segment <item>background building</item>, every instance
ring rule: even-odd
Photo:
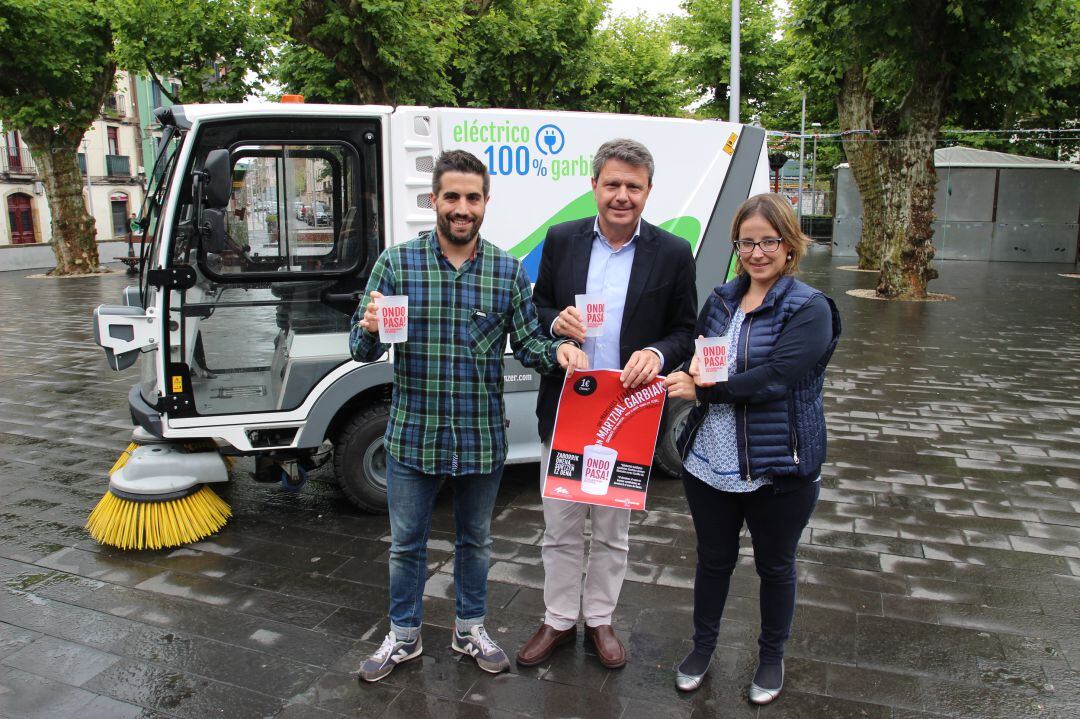
[[[84,136],[78,161],[89,188],[89,208],[95,220],[98,241],[127,240],[130,214],[138,212],[142,201],[145,172],[137,160],[141,154],[141,135],[135,84],[126,72],[118,72],[115,92],[107,98],[100,116]]]
[[[120,242],[125,244],[101,249],[102,261],[111,261],[113,255],[125,254],[131,214],[140,212],[147,174],[153,161],[154,142],[160,131],[152,112],[153,107],[170,104],[153,81],[118,72],[114,91],[102,106],[100,114],[86,133],[81,144],[77,159],[85,182],[84,197],[94,219],[99,243]],[[47,266],[51,261],[51,249],[45,247],[51,240],[51,217],[43,182],[27,146],[18,132],[0,126],[0,201],[5,211],[0,226],[0,249],[20,246],[26,251],[26,259],[15,261],[6,253],[0,257],[0,269]],[[37,252],[26,245],[38,245]]]
[[[35,164],[26,145],[18,132],[0,127],[0,199],[4,212],[4,218],[0,225],[0,245],[20,245],[47,242],[51,235],[50,228],[51,218],[42,183]]]
[[[162,129],[154,115],[154,109],[162,107],[168,107],[173,104],[162,91],[160,85],[152,79],[137,75],[132,81],[135,93],[136,117],[138,124],[138,148],[135,161],[142,168],[141,175],[148,177],[152,169],[154,160],[157,140],[161,135]],[[166,80],[170,92],[175,96],[177,88],[176,83]]]

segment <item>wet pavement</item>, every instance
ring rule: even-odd
[[[225,492],[237,516],[217,536],[180,550],[126,553],[100,547],[80,527],[106,486],[106,472],[130,436],[125,396],[137,372],[112,373],[91,340],[89,311],[99,302],[118,303],[125,276],[32,281],[20,273],[0,273],[0,489],[0,717],[147,717],[409,717],[773,717],[1080,717],[1080,280],[1058,276],[1074,266],[946,262],[931,289],[958,297],[953,303],[885,303],[848,297],[846,289],[873,287],[875,275],[836,270],[840,262],[818,253],[803,276],[835,297],[846,327],[826,384],[831,443],[820,502],[800,549],[798,610],[788,652],[786,689],[777,703],[759,710],[744,701],[755,663],[756,577],[746,543],[710,675],[697,693],[682,696],[674,690],[672,666],[688,649],[695,537],[678,481],[658,479],[650,490],[650,511],[633,515],[630,568],[615,622],[631,654],[625,669],[606,671],[580,640],[543,665],[492,677],[448,650],[453,615],[449,497],[439,499],[431,545],[423,659],[404,666],[378,685],[359,686],[351,673],[386,630],[388,521],[355,511],[324,476],[296,495],[247,480],[242,462]],[[542,573],[538,544],[543,529],[533,464],[508,469],[496,508],[488,629],[511,653],[532,633],[542,616]]]

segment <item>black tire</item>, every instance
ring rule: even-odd
[[[660,429],[655,456],[655,463],[663,472],[672,477],[679,477],[682,469],[682,459],[676,445],[677,440],[685,425],[689,414],[695,405],[693,401],[677,399],[669,399],[666,405],[663,419]]]
[[[334,474],[342,490],[349,500],[363,511],[376,514],[387,514],[386,475],[386,454],[384,446],[384,437],[389,415],[388,404],[380,403],[362,408],[347,422],[334,439]]]

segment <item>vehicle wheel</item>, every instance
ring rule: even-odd
[[[682,458],[676,446],[677,440],[686,424],[690,412],[695,406],[694,402],[687,400],[672,400],[668,399],[660,429],[655,456],[655,462],[661,470],[672,477],[679,477],[682,469]]]
[[[340,431],[334,441],[334,474],[342,490],[351,502],[364,511],[383,514],[387,512],[386,477],[387,457],[384,445],[384,437],[389,415],[388,407],[384,402],[365,408],[356,413]]]

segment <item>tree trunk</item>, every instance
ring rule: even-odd
[[[935,192],[937,179],[934,154],[947,96],[948,74],[942,32],[945,3],[937,2],[928,7],[929,11],[916,15],[913,25],[913,41],[920,58],[915,67],[911,88],[889,124],[891,142],[884,143],[879,153],[885,156],[890,185],[886,195],[888,205],[886,235],[881,272],[877,289],[877,295],[892,299],[921,299],[927,297],[926,285],[939,274],[931,265],[935,252],[932,242]]]
[[[78,144],[82,135],[69,132],[33,128],[22,131],[37,165],[43,177],[51,214],[52,245],[56,258],[56,267],[49,273],[56,275],[88,274],[99,271],[99,258],[94,221],[88,212],[83,193],[84,183],[77,161]]]
[[[844,74],[838,104],[842,130],[874,130],[875,138],[845,135],[844,146],[863,204],[863,226],[858,251],[861,268],[880,270],[877,292],[879,296],[892,299],[925,299],[927,283],[938,276],[930,264],[934,256],[932,223],[936,183],[934,153],[946,95],[947,78],[940,62],[934,63],[928,50],[925,61],[918,65],[910,91],[896,110],[884,115],[875,123],[873,116],[873,99],[860,66],[852,67]]]
[[[865,130],[865,134],[843,135],[843,145],[853,178],[859,191],[862,205],[862,226],[860,240],[856,247],[860,269],[877,271],[881,269],[883,248],[885,244],[885,213],[884,190],[886,179],[882,174],[883,167],[875,151],[879,143],[875,142],[869,133],[874,130],[873,114],[873,97],[866,84],[865,77],[860,66],[856,65],[847,70],[843,76],[838,103],[838,114],[841,129],[845,132]]]
[[[938,127],[923,126],[911,126],[905,134],[879,151],[889,175],[886,191],[885,232],[880,275],[877,290],[879,296],[895,299],[925,299],[927,283],[939,274],[930,266],[935,253],[932,243],[933,227],[933,210],[937,176],[933,161]]]
[[[875,141],[859,145],[845,141],[853,172],[863,197],[863,235],[861,245],[878,236],[880,274],[877,289],[878,296],[891,299],[925,299],[927,284],[938,275],[931,265],[935,252],[932,244],[934,203],[937,177],[934,162],[934,153],[949,87],[949,65],[945,61],[947,41],[944,36],[946,3],[941,0],[926,0],[913,12],[911,40],[915,61],[906,95],[896,108],[873,117],[872,99],[863,69],[855,65],[844,74],[838,106],[843,129],[872,129],[876,132]],[[861,267],[865,255],[872,260],[870,245],[859,254]]]

